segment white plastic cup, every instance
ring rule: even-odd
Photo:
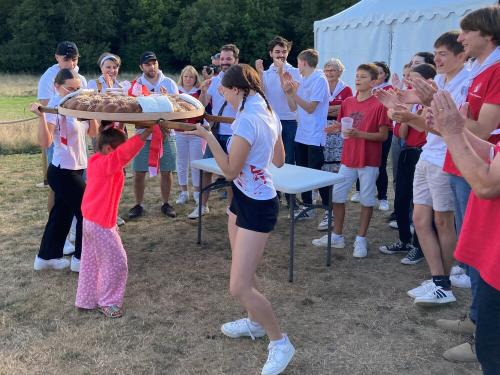
[[[349,138],[344,135],[344,131],[348,130],[353,128],[353,118],[349,117],[343,117],[341,120],[341,130],[342,138],[347,139],[345,138]]]

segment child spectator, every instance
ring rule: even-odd
[[[359,177],[360,183],[360,193],[361,213],[359,230],[354,245],[353,256],[359,258],[367,256],[367,244],[366,235],[376,201],[376,181],[382,153],[382,144],[387,138],[390,121],[383,105],[373,96],[372,91],[376,84],[379,72],[374,64],[362,64],[357,68],[355,84],[357,91],[357,96],[348,98],[342,103],[338,118],[349,117],[353,118],[353,128],[342,132],[345,137],[342,155],[342,160],[339,175],[344,177],[345,181],[334,186],[333,195],[333,210],[335,218],[334,230],[331,236],[331,245],[336,248],[345,248],[345,241],[342,235],[345,213],[345,205],[350,189]],[[328,234],[321,238],[313,240],[313,246],[327,246]],[[327,128],[327,132],[339,131],[338,124]]]

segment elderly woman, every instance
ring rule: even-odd
[[[344,66],[339,59],[332,58],[324,64],[323,71],[328,81],[330,93],[328,115],[328,126],[332,125],[337,119],[338,114],[342,101],[349,97],[353,96],[351,88],[344,83],[340,78],[344,70]],[[323,170],[333,172],[339,172],[342,150],[343,140],[340,133],[326,134],[326,142],[324,148],[324,160]],[[318,230],[328,230],[328,213],[326,210],[323,219],[318,226]]]

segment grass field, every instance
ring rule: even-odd
[[[74,306],[78,275],[70,272],[34,272],[32,267],[46,220],[46,190],[33,187],[41,179],[39,154],[0,156],[0,374],[153,374],[184,375],[259,374],[267,354],[267,340],[228,339],[220,331],[220,323],[244,316],[242,309],[227,293],[230,258],[226,227],[225,202],[211,197],[211,214],[204,219],[204,241],[201,247],[195,244],[196,223],[185,218],[194,205],[176,206],[178,218],[169,220],[160,214],[158,178],[148,178],[145,203],[147,214],[139,220],[128,222],[120,231],[129,259],[129,276],[125,300],[125,317],[109,321],[95,312],[79,312]],[[396,232],[388,228],[383,213],[376,211],[369,233],[369,256],[364,259],[355,259],[350,255],[360,206],[349,203],[346,228],[346,249],[334,249],[332,266],[328,269],[324,263],[324,251],[312,246],[311,239],[322,235],[315,230],[319,218],[298,224],[296,232],[296,271],[294,284],[287,281],[288,244],[289,232],[286,209],[281,212],[278,225],[271,237],[258,273],[260,285],[273,304],[282,327],[289,335],[298,350],[285,374],[316,375],[400,374],[407,375],[480,375],[478,364],[450,364],[441,357],[443,351],[464,341],[464,337],[441,331],[434,326],[435,318],[456,318],[468,309],[470,291],[456,289],[457,303],[433,309],[416,308],[404,292],[429,277],[426,265],[404,266],[399,263],[399,257],[384,255],[377,250],[378,246],[396,238]],[[131,179],[127,179],[119,214],[124,215],[133,204]]]

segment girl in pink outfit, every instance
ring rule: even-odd
[[[112,318],[122,317],[122,306],[128,272],[127,257],[117,230],[116,221],[118,206],[124,183],[124,176],[123,169],[128,162],[134,158],[144,145],[146,138],[152,133],[152,128],[147,129],[142,133],[127,140],[124,132],[113,127],[112,123],[102,121],[97,141],[98,152],[89,159],[87,173],[87,184],[82,203],[83,225],[83,241],[79,280],[75,305],[80,308],[87,309],[93,309],[97,308],[106,316]]]

